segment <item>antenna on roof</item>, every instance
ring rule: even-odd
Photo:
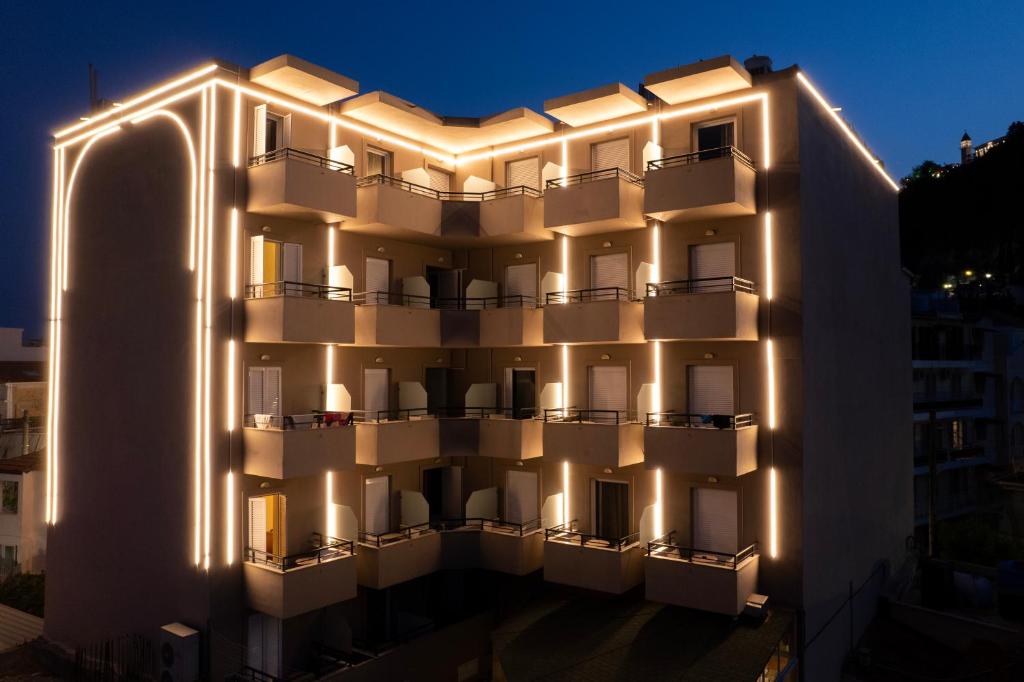
[[[98,81],[99,77],[99,73],[92,63],[88,63],[89,83],[89,109],[91,114],[93,114],[114,104],[114,103],[99,96],[99,86]]]

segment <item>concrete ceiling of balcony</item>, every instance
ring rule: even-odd
[[[642,112],[647,110],[647,102],[642,96],[622,83],[613,83],[544,101],[544,109],[546,113],[574,127],[578,127],[605,120]]]
[[[292,55],[284,54],[253,67],[250,71],[250,81],[281,92],[317,106],[321,106],[356,95],[359,91],[358,82],[328,69],[311,63]]]
[[[643,79],[644,86],[662,100],[671,105],[700,99],[751,87],[752,81],[750,73],[731,56],[726,55],[672,68],[650,74]]]
[[[487,117],[443,117],[401,98],[382,91],[374,91],[344,102],[341,109],[343,115],[420,142],[438,147],[452,153],[459,153],[551,133],[554,128],[552,121],[542,115],[527,108],[517,108]]]

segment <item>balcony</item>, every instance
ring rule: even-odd
[[[441,310],[432,307],[429,297],[385,292],[366,292],[352,295],[357,304],[355,312],[355,343],[362,346],[385,346],[441,348]]]
[[[314,535],[313,548],[308,551],[287,556],[279,556],[251,548],[247,549],[243,572],[248,605],[251,609],[281,619],[285,619],[320,609],[356,597],[356,560],[352,541],[331,538],[325,544],[318,533]]]
[[[545,530],[544,555],[544,577],[546,581],[612,594],[622,594],[640,584],[644,577],[643,554],[637,533],[618,539],[603,538],[578,531],[578,522],[574,521]]]
[[[400,239],[425,239],[430,242],[440,239],[442,209],[440,193],[434,189],[385,175],[373,175],[360,178],[357,183],[357,219],[342,224],[342,229]]]
[[[533,418],[534,410],[521,411],[514,419],[511,408],[495,412],[479,422],[479,455],[501,459],[524,460],[543,456],[543,421]]]
[[[647,414],[643,434],[644,460],[647,469],[662,468],[670,472],[702,476],[738,477],[755,470],[757,466],[757,427],[751,414],[732,415],[697,415],[673,412]]]
[[[753,282],[735,277],[721,277],[647,284],[647,294],[644,300],[644,335],[649,340],[741,340],[752,341],[758,339],[758,298]]]
[[[649,161],[645,178],[644,212],[652,218],[667,222],[697,220],[752,215],[756,212],[755,190],[756,174],[752,160],[745,154],[734,147],[728,146]]]
[[[549,344],[618,343],[644,343],[643,316],[643,304],[634,300],[630,291],[617,287],[603,287],[599,288],[547,293],[543,317],[544,343]]]
[[[550,240],[554,235],[545,228],[543,193],[531,187],[518,186],[507,188],[503,188],[481,194],[479,209],[479,235],[481,244],[499,245]]]
[[[374,589],[384,589],[437,571],[442,568],[442,557],[441,534],[429,524],[420,524],[392,532],[380,534],[360,532],[357,560],[359,585]]]
[[[357,412],[355,421],[356,437],[356,463],[362,465],[381,466],[439,457],[439,422],[424,409],[382,411],[373,413]]]
[[[329,223],[345,221],[356,217],[356,180],[353,166],[335,161],[299,149],[283,148],[250,159],[248,166],[248,199],[247,208],[248,212]]]
[[[352,425],[351,414],[336,412],[284,415],[251,415],[247,417],[243,434],[245,474],[280,480],[305,476],[319,475],[328,470],[354,469],[356,448],[356,430]]]
[[[509,522],[496,519],[474,518],[444,520],[441,525],[444,532],[442,539],[442,562],[445,569],[460,569],[477,568],[514,575],[523,576],[541,569],[543,565],[543,537],[539,519],[524,523]]]
[[[543,346],[543,309],[536,307],[536,298],[518,295],[489,299],[497,305],[486,305],[479,311],[479,342],[481,347],[488,348],[523,346]]]
[[[245,341],[259,343],[353,343],[355,339],[355,307],[350,289],[344,288],[282,281],[247,286],[244,306],[245,316]]]
[[[675,530],[649,543],[644,562],[646,600],[735,616],[743,611],[748,596],[757,590],[759,555],[756,543],[735,554],[729,554],[682,547],[675,544]]]
[[[440,457],[461,457],[478,455],[480,438],[480,424],[492,413],[498,408],[478,407],[442,407],[431,410],[438,421],[438,449]]]
[[[545,409],[543,416],[543,453],[545,457],[591,466],[618,468],[644,462],[644,427],[628,412],[612,410],[582,410],[571,407]]]
[[[544,205],[544,224],[546,228],[571,236],[582,236],[620,230],[637,229],[645,227],[644,204],[644,180],[630,172],[619,168],[584,173],[563,178],[551,179],[546,182]]]

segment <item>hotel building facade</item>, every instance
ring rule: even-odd
[[[601,593],[641,592],[651,601],[734,616],[759,595],[800,615],[792,652],[807,679],[829,679],[873,612],[880,567],[896,568],[912,526],[909,290],[899,268],[896,185],[799,68],[715,58],[648,75],[637,92],[619,82],[546,101],[543,114],[522,107],[481,119],[442,116],[290,55],[248,69],[212,62],[54,133],[46,517],[49,524],[46,636],[73,647],[180,622],[200,632],[202,676],[214,679],[246,667],[280,678],[305,668],[316,645],[336,651],[396,638],[410,584],[453,571],[522,576]]]

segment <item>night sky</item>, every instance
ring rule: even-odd
[[[856,2],[852,3],[709,2],[465,2],[195,3],[1,2],[0,7],[0,74],[3,96],[0,224],[4,249],[0,278],[0,326],[22,326],[38,336],[44,329],[50,179],[49,132],[88,111],[87,63],[93,62],[100,71],[100,95],[116,101],[213,56],[248,67],[286,51],[359,80],[362,92],[383,89],[444,115],[480,116],[523,105],[542,110],[542,100],[618,80],[634,87],[649,72],[727,53],[741,60],[755,53],[772,56],[776,69],[799,63],[898,178],[925,158],[947,163],[958,159],[958,141],[965,127],[977,143],[1003,134],[1009,122],[1024,118],[1024,3],[1013,1]],[[307,3],[332,9],[306,10]]]

